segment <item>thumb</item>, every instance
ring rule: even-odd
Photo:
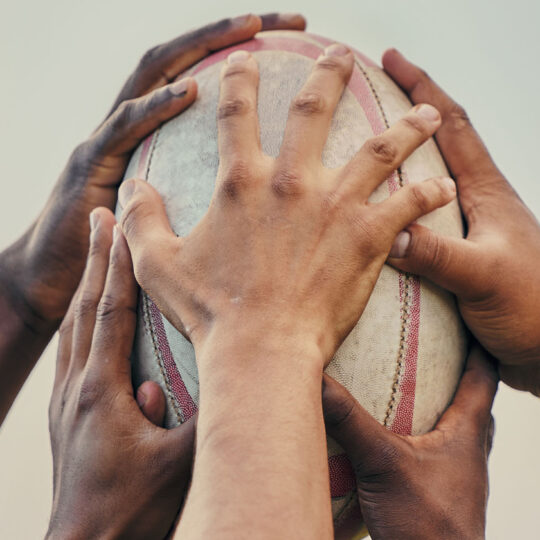
[[[157,191],[144,180],[131,179],[122,183],[119,190],[119,200],[122,210],[120,224],[130,250],[137,280],[144,289],[148,290],[150,284],[145,282],[145,277],[151,278],[160,276],[160,268],[164,268],[163,256],[174,251],[177,238],[171,228],[162,199]]]
[[[343,448],[349,457],[358,476],[374,474],[389,457],[396,456],[396,444],[399,439],[377,422],[356,400],[342,385],[325,373],[323,379],[322,399],[325,422],[328,434]]]
[[[138,388],[136,396],[136,401],[145,417],[154,424],[161,427],[164,421],[166,405],[165,397],[161,388],[158,384],[152,381],[145,381]]]
[[[479,290],[482,284],[474,284],[477,280],[479,255],[477,246],[467,239],[443,236],[423,226],[416,224],[411,224],[408,228],[397,235],[391,250],[387,262],[399,270],[423,276],[440,286],[460,296],[470,291]]]

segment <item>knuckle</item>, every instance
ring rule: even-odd
[[[139,62],[139,68],[146,69],[152,66],[161,55],[162,47],[160,44],[151,48],[144,53]]]
[[[470,127],[472,125],[469,117],[465,109],[460,105],[454,102],[453,101],[451,105],[447,110],[445,115],[445,119],[452,129],[458,131]]]
[[[115,322],[118,312],[118,302],[117,298],[113,295],[109,293],[104,293],[101,298],[97,307],[96,316],[96,322],[111,324],[111,323]]]
[[[422,184],[411,184],[410,187],[410,197],[415,207],[423,214],[425,214],[431,211],[433,206],[432,201],[432,197],[430,197],[426,189],[426,186]]]
[[[233,20],[230,18],[224,18],[218,21],[197,29],[190,33],[188,36],[189,41],[191,41],[195,44],[200,45],[201,40],[203,42],[207,40],[211,36],[217,34],[221,34],[225,33],[230,30],[233,23]]]
[[[327,109],[327,105],[325,99],[321,94],[313,92],[302,92],[294,98],[291,104],[291,112],[296,114],[305,115],[314,115],[323,113]]]
[[[436,269],[443,274],[444,274],[450,262],[449,259],[449,255],[443,247],[443,244],[433,235],[426,243],[425,248],[422,250],[421,259],[422,266],[427,268]]]
[[[89,317],[94,317],[96,312],[99,300],[93,295],[88,293],[83,293],[81,297],[77,303],[74,314],[74,318],[76,321],[80,321]]]
[[[391,141],[382,137],[374,137],[367,142],[367,151],[370,156],[377,161],[385,165],[391,166],[396,162],[398,155],[398,150],[395,144]]]
[[[225,120],[231,117],[242,116],[246,115],[254,110],[254,105],[252,101],[243,96],[236,96],[233,98],[226,99],[220,102],[218,109],[218,120]]]
[[[293,169],[280,169],[272,176],[271,183],[271,188],[275,195],[279,197],[295,197],[301,195],[303,192],[303,187],[302,176],[300,172]]]
[[[420,135],[420,136],[425,137],[429,134],[426,128],[425,122],[416,115],[408,115],[402,118],[402,122],[408,130]]]
[[[112,132],[117,132],[124,131],[128,127],[131,122],[133,111],[135,104],[135,100],[126,100],[121,102],[113,114],[108,124]]]
[[[69,177],[75,179],[86,179],[90,172],[90,170],[97,157],[101,152],[101,145],[98,137],[92,136],[91,138],[79,144],[73,151],[70,158],[68,167],[69,173]]]
[[[242,191],[244,191],[250,182],[250,168],[248,162],[241,160],[235,160],[234,162],[223,175],[222,181],[220,185],[220,193],[227,199],[236,199]]]
[[[77,412],[81,414],[89,413],[96,405],[99,401],[103,393],[103,385],[99,383],[93,375],[86,373],[79,387],[77,395]]]
[[[122,212],[120,219],[120,225],[125,236],[129,238],[135,236],[136,230],[139,222],[143,221],[151,215],[151,210],[144,199],[135,195],[131,199]]]
[[[344,78],[346,77],[348,71],[346,66],[342,60],[337,57],[329,57],[327,56],[317,62],[317,68],[337,74]]]
[[[357,233],[359,250],[370,258],[374,257],[382,251],[388,241],[388,231],[384,224],[373,215],[365,212],[355,212],[350,215],[351,229]]]

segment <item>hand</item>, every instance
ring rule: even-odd
[[[368,204],[368,197],[408,155],[432,135],[441,122],[438,112],[431,106],[419,106],[381,136],[369,140],[346,166],[332,171],[322,166],[322,153],[335,109],[353,69],[353,54],[337,43],[321,55],[300,94],[293,100],[279,156],[275,160],[261,152],[257,112],[258,67],[254,58],[244,50],[233,53],[223,67],[218,112],[219,169],[213,199],[205,216],[187,237],[179,238],[171,230],[161,197],[147,182],[130,179],[120,187],[121,224],[132,254],[137,280],[169,320],[193,342],[199,371],[200,402],[193,481],[177,534],[192,538],[277,538],[305,538],[326,538],[332,535],[328,472],[320,394],[321,371],[362,313],[396,234],[409,222],[449,202],[456,196],[453,181],[439,178],[404,187],[381,204]]]
[[[416,148],[432,135],[441,121],[436,110],[428,106],[417,107],[384,134],[369,140],[346,166],[332,171],[322,166],[321,156],[335,107],[352,72],[353,56],[344,48],[337,45],[319,59],[308,82],[292,104],[281,151],[276,160],[264,155],[260,146],[256,108],[258,76],[256,60],[243,50],[233,54],[223,69],[218,117],[220,165],[213,200],[204,218],[186,238],[178,238],[170,228],[159,194],[145,181],[129,180],[120,188],[120,202],[124,208],[121,223],[132,252],[136,276],[142,287],[148,292],[165,316],[193,342],[196,352],[214,329],[237,328],[247,322],[251,331],[258,324],[257,332],[271,323],[279,334],[303,335],[304,342],[318,344],[326,362],[356,322],[367,301],[394,238],[402,226],[449,202],[455,196],[454,183],[448,179],[433,179],[403,188],[382,204],[367,203],[372,191]]]
[[[442,539],[485,539],[485,515],[488,492],[487,458],[491,449],[493,433],[493,422],[490,412],[497,387],[498,378],[495,367],[480,348],[476,346],[470,354],[464,374],[452,404],[444,414],[433,431],[423,436],[399,436],[387,430],[365,411],[344,387],[325,374],[323,386],[323,404],[328,432],[346,451],[356,472],[358,497],[363,517],[373,540],[396,538],[401,540]]]
[[[500,363],[499,370],[502,380],[514,387],[540,395],[540,334],[539,330],[540,280],[538,269],[540,262],[540,225],[497,168],[462,108],[454,102],[421,70],[409,62],[398,51],[392,50],[384,54],[383,64],[386,71],[409,95],[412,101],[430,103],[442,113],[442,125],[436,135],[438,145],[457,184],[459,199],[467,225],[466,239],[444,237],[416,224],[409,226],[405,235],[400,237],[401,250],[396,248],[389,262],[397,268],[422,275],[456,294],[462,316],[477,339]]]
[[[165,399],[157,384],[147,382],[142,384],[137,396],[145,415],[141,411],[134,398],[129,360],[136,324],[137,287],[134,279],[129,252],[122,234],[117,227],[111,249],[111,240],[114,218],[111,211],[101,208],[92,213],[93,227],[87,264],[80,288],[61,327],[56,376],[49,413],[54,470],[54,499],[48,538],[163,538],[171,527],[179,509],[190,477],[194,436],[194,418],[170,432],[153,424],[162,422],[165,409]]]
[[[197,91],[195,82],[191,79],[174,82],[180,74],[192,65],[214,51],[251,38],[262,29],[304,29],[305,22],[302,16],[271,14],[260,17],[252,15],[224,20],[186,34],[150,50],[143,56],[137,68],[125,84],[106,119],[90,137],[75,149],[52,194],[42,213],[24,236],[4,253],[0,261],[0,283],[17,311],[27,325],[39,331],[44,325],[52,335],[64,315],[82,274],[88,247],[88,214],[98,206],[113,208],[116,201],[116,192],[133,149],[161,124],[179,113],[193,102]]]

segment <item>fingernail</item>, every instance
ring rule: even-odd
[[[250,56],[248,52],[243,50],[239,50],[232,53],[228,56],[227,60],[229,64],[242,62],[246,61],[249,57]]]
[[[401,258],[405,257],[408,248],[410,243],[411,238],[411,234],[407,231],[401,231],[396,237],[390,251],[389,256],[395,258]]]
[[[450,177],[446,177],[442,179],[445,186],[446,187],[453,193],[457,192],[456,191],[456,185],[453,179],[449,178]]]
[[[90,227],[91,231],[95,229],[97,226],[99,222],[99,214],[94,211],[92,211],[89,216]]]
[[[136,401],[140,408],[142,408],[145,404],[147,400],[147,397],[145,393],[140,389],[137,392]]]
[[[170,92],[174,95],[178,97],[183,97],[187,92],[188,87],[189,83],[189,78],[185,78],[171,84],[170,87]]]
[[[440,119],[440,115],[437,109],[431,105],[425,104],[421,104],[416,110],[416,114],[427,120],[431,122],[438,122]]]
[[[349,51],[349,49],[345,46],[341,44],[336,43],[327,47],[324,51],[325,56],[342,56],[346,55]]]
[[[113,228],[113,244],[116,243],[117,240],[119,236],[119,225],[117,224],[115,224]]]
[[[135,180],[129,180],[122,183],[119,189],[119,193],[118,195],[121,206],[124,207],[126,206],[133,194],[135,189]]]
[[[253,19],[254,15],[252,14],[249,14],[237,17],[232,20],[232,25],[235,27],[242,27],[247,25]]]

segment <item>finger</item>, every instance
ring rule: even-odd
[[[506,185],[506,182],[494,164],[487,150],[462,107],[457,104],[440,88],[433,82],[425,72],[407,60],[397,50],[393,49],[383,54],[383,66],[387,73],[407,92],[413,103],[429,103],[438,109],[442,117],[442,124],[436,135],[436,139],[452,175],[458,185],[462,207],[466,217],[473,208],[477,211],[484,203],[485,195],[490,195],[494,184]]]
[[[457,295],[470,297],[470,291],[484,291],[486,284],[480,281],[476,269],[484,264],[482,255],[477,245],[470,241],[465,239],[443,236],[423,226],[416,224],[410,224],[406,230],[398,234],[391,249],[387,262],[399,270],[423,276],[445,289],[450,291]],[[483,273],[480,279],[484,281]]]
[[[142,97],[122,102],[115,111],[92,136],[88,142],[92,150],[111,160],[118,158],[127,159],[127,154],[137,147],[142,140],[157,129],[160,125],[177,115],[185,109],[195,100],[197,92],[196,82],[190,78],[186,78],[158,89]],[[118,173],[112,172],[114,179],[118,179]],[[110,168],[114,170],[113,162]],[[107,167],[106,160],[103,166]]]
[[[258,16],[250,14],[238,17],[224,19],[184,34],[170,41],[152,48],[145,53],[136,69],[125,84],[114,103],[109,115],[123,102],[143,95],[152,90],[170,83],[180,74],[203,58],[215,51],[249,39],[262,29],[262,21]],[[289,24],[285,19],[284,25]]]
[[[112,239],[112,231],[115,220],[110,210],[103,208],[97,208],[90,214],[91,230],[89,251],[86,266],[81,283],[81,290],[74,311],[74,322],[70,369],[73,373],[80,371],[86,363],[91,346],[95,323],[97,309],[104,288],[109,260],[109,255]]]
[[[417,219],[449,203],[456,195],[455,183],[449,178],[442,177],[429,179],[422,182],[408,184],[401,188],[384,201],[371,207],[376,215],[380,215],[382,219],[396,236],[403,229]]]
[[[130,362],[130,356],[132,348],[136,322],[137,290],[128,246],[118,225],[114,229],[114,238],[110,253],[106,281],[96,314],[96,321],[87,368],[99,377],[102,383],[111,383],[117,387],[121,385],[132,390]]]
[[[229,56],[221,71],[220,94],[218,109],[218,136],[220,163],[220,168],[226,172],[219,177],[227,177],[234,175],[228,171],[239,163],[244,165],[260,153],[259,127],[257,109],[257,97],[259,74],[256,60],[247,51],[236,51]]]
[[[318,58],[308,79],[299,93],[292,101],[279,158],[287,168],[321,159],[335,109],[350,78],[354,63],[354,57],[347,47],[340,44],[333,44],[325,49],[324,54]]]
[[[431,137],[440,125],[440,116],[437,110],[431,106],[425,104],[414,107],[402,118],[382,134],[368,139],[348,164],[344,167],[342,175],[344,186],[351,186],[362,198],[367,199],[378,185],[382,183],[393,171],[397,169],[408,156],[422,144]]]
[[[468,357],[465,370],[453,401],[438,423],[436,429],[458,433],[463,433],[479,437],[485,444],[487,440],[489,428],[491,421],[491,410],[499,380],[496,368],[493,360],[479,345],[475,344]]]
[[[382,460],[391,458],[394,437],[369,414],[343,386],[329,376],[325,374],[323,380],[322,400],[325,422],[328,434],[345,450],[352,462],[355,469],[359,475],[369,474],[370,469]]]
[[[58,330],[59,338],[58,344],[56,368],[54,386],[55,390],[60,386],[65,379],[70,362],[73,340],[73,333],[75,317],[75,310],[81,291],[81,284],[80,284],[73,296],[67,312]]]
[[[150,381],[145,381],[138,388],[136,396],[136,401],[144,415],[149,421],[158,426],[162,426],[164,421],[166,406],[166,402],[164,394],[161,388],[156,382]]]
[[[279,30],[294,30],[303,31],[306,27],[306,19],[300,14],[291,13],[293,14],[270,13],[261,15],[260,16],[262,23],[262,31]]]
[[[119,200],[122,210],[120,225],[129,247],[137,280],[147,292],[150,285],[147,281],[147,277],[156,277],[162,275],[167,266],[162,256],[175,252],[177,245],[177,238],[171,228],[162,199],[156,190],[149,184],[142,180],[131,179],[122,183],[119,190]],[[159,249],[159,255],[155,251]]]

